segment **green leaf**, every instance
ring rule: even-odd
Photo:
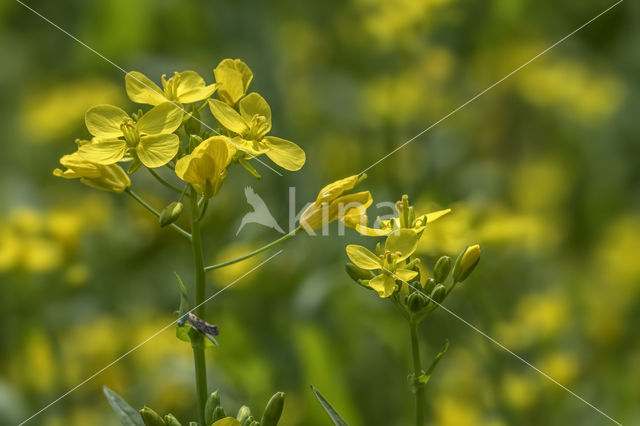
[[[107,400],[123,426],[144,426],[142,418],[138,411],[133,408],[123,399],[117,394],[104,385],[103,390]]]
[[[312,386],[311,385],[311,389],[330,418],[333,422],[335,426],[349,426],[341,417],[325,398],[321,395],[319,391]]]

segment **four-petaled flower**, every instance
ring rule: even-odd
[[[348,226],[351,226],[354,221],[349,218],[362,216],[365,210],[372,204],[372,197],[370,192],[366,191],[342,195],[347,191],[353,189],[358,182],[359,178],[358,175],[354,175],[334,182],[324,187],[319,193],[314,203],[307,207],[300,217],[300,225],[308,231],[314,231],[331,222],[340,219]]]
[[[150,79],[140,72],[132,71],[125,76],[126,91],[129,97],[133,102],[152,105],[158,105],[168,101],[174,103],[180,104],[197,102],[208,98],[215,92],[217,85],[215,84],[206,85],[205,81],[198,73],[191,71],[175,72],[174,75],[167,80],[166,75],[162,74],[162,89]]]
[[[63,156],[60,160],[61,165],[67,169],[63,171],[57,167],[53,172],[53,175],[67,179],[72,179],[79,178],[81,182],[91,187],[102,190],[121,193],[131,186],[131,182],[129,177],[120,166],[115,164],[107,165],[103,165],[90,162],[80,157],[77,152]],[[88,143],[88,141],[83,142]]]
[[[235,153],[235,148],[224,137],[218,136],[213,136],[203,141],[194,149],[192,153],[181,158],[176,162],[175,172],[179,178],[186,182],[191,183],[198,193],[204,196],[209,197],[214,196],[218,191],[226,175],[227,168]]]
[[[172,133],[182,124],[183,111],[167,101],[154,107],[135,122],[123,109],[109,105],[99,105],[88,110],[85,116],[86,126],[94,138],[91,142],[80,146],[78,152],[83,159],[94,163],[106,165],[113,164],[123,159],[128,152],[136,156],[146,167],[153,168],[162,166],[169,162],[177,153],[179,148],[179,137]]]
[[[418,243],[419,237],[415,230],[411,229],[403,228],[390,233],[385,241],[384,252],[380,255],[375,254],[363,246],[351,244],[346,247],[346,252],[349,258],[354,265],[365,270],[379,270],[380,273],[368,281],[368,286],[378,292],[379,297],[384,298],[391,296],[397,290],[396,280],[407,281],[411,280],[418,275],[417,271],[406,269],[406,261],[415,251]]]
[[[304,164],[306,159],[305,152],[296,144],[287,140],[272,136],[266,136],[271,129],[271,111],[269,106],[262,96],[254,92],[244,97],[238,102],[239,112],[228,104],[216,99],[209,99],[209,105],[212,113],[220,125],[236,135],[232,140],[233,144],[240,150],[252,156],[265,154],[275,163],[287,170],[294,171],[299,170]]]
[[[373,228],[368,226],[368,217],[365,215],[359,215],[353,214],[345,217],[345,223],[356,230],[362,235],[378,237],[387,235],[396,230],[401,228],[400,219],[397,217],[389,219],[376,221],[379,227]],[[421,215],[418,217],[409,225],[409,229],[412,229],[420,236],[428,224],[451,212],[451,209],[444,209]]]

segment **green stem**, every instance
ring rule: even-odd
[[[137,202],[146,209],[157,217],[160,217],[160,213],[153,208],[136,193],[135,193],[130,188],[124,191],[133,198]],[[183,236],[190,240],[192,239],[192,235],[174,223],[169,226]]]
[[[190,195],[191,227],[192,238],[191,238],[195,272],[195,282],[196,286],[195,291],[195,313],[198,317],[203,318],[205,314],[205,306],[204,304],[206,295],[205,282],[205,274],[201,236],[200,224],[198,220],[199,216],[198,201],[197,193],[193,189]],[[204,410],[208,394],[207,386],[206,365],[204,349],[204,342],[202,334],[199,333],[192,338],[192,346],[194,357],[198,413],[200,424],[205,425]]]
[[[152,175],[159,182],[166,187],[180,194],[183,193],[181,189],[169,183],[156,172],[151,168],[147,168],[147,169]]]
[[[425,391],[424,384],[417,382],[418,379],[423,373],[421,366],[420,353],[417,329],[418,325],[417,322],[410,321],[410,328],[412,352],[413,359],[415,395],[416,397],[416,426],[424,426],[424,413]]]
[[[303,228],[300,225],[299,227],[290,232],[286,234],[280,238],[266,245],[247,254],[234,259],[217,264],[213,265],[207,266],[203,269],[206,271],[214,270],[220,268],[231,265],[236,263],[247,259],[263,252],[271,248],[276,246],[294,236],[298,232]]]

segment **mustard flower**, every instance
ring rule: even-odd
[[[272,136],[266,136],[271,129],[271,109],[263,97],[254,92],[244,97],[238,102],[239,112],[228,104],[219,100],[209,99],[209,105],[212,113],[220,125],[236,135],[232,140],[239,150],[243,151],[250,155],[255,156],[266,154],[273,162],[287,170],[294,171],[299,170],[304,164],[306,159],[305,152],[296,144],[287,140]]]
[[[191,103],[203,100],[208,98],[215,92],[217,85],[215,84],[206,85],[204,80],[196,71],[191,71],[175,72],[174,75],[167,80],[166,75],[162,74],[162,89],[150,79],[140,72],[132,71],[125,75],[126,93],[133,102],[152,105],[159,105],[167,101],[175,103]]]
[[[359,180],[358,175],[354,175],[334,182],[324,187],[319,193],[314,203],[307,207],[300,217],[300,225],[308,231],[314,231],[326,224],[336,220],[341,219],[348,227],[353,221],[345,219],[354,215],[358,216],[361,215],[365,209],[371,205],[373,201],[369,191],[347,194],[343,194],[347,191],[353,189]]]
[[[239,59],[223,59],[213,71],[218,87],[218,97],[223,101],[233,107],[246,93],[253,76],[252,72],[246,64]]]
[[[413,229],[400,229],[387,236],[384,247],[384,252],[379,255],[372,252],[363,246],[353,244],[346,246],[346,252],[349,258],[354,265],[365,270],[379,270],[380,273],[368,281],[367,286],[378,292],[379,297],[384,298],[391,296],[397,290],[396,280],[399,279],[405,281],[411,280],[417,276],[419,272],[404,268],[406,264],[405,260],[409,258],[415,251],[418,243],[419,237]]]
[[[213,136],[203,141],[194,149],[192,153],[181,158],[176,162],[175,172],[178,177],[186,182],[191,183],[199,194],[209,197],[214,196],[219,190],[226,176],[226,170],[235,153],[235,147],[228,142],[225,137],[219,136]]]
[[[95,137],[91,142],[80,146],[78,152],[81,157],[90,162],[106,165],[113,164],[123,159],[128,152],[135,155],[146,167],[153,168],[162,166],[169,162],[177,153],[179,148],[179,137],[173,133],[182,123],[183,112],[170,103],[166,102],[154,107],[136,121],[129,116],[125,111],[117,107],[109,105],[99,105],[88,110],[85,116],[85,122],[89,132]]]
[[[63,171],[57,167],[53,172],[53,175],[67,179],[72,179],[79,178],[81,182],[91,187],[102,190],[121,193],[131,186],[131,182],[128,176],[121,167],[115,164],[107,165],[103,165],[90,162],[84,159],[76,152],[69,155],[64,155],[60,160],[61,165],[67,169]]]

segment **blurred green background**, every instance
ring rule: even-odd
[[[480,242],[484,256],[476,273],[447,299],[448,307],[622,423],[640,424],[640,341],[636,335],[640,312],[640,179],[638,131],[640,50],[640,5],[628,0],[376,167],[364,184],[378,201],[396,200],[406,192],[422,212],[451,206],[453,213],[433,224],[421,242],[421,253],[430,265],[439,254],[454,255],[468,243]],[[116,0],[96,2],[31,0],[27,3],[123,68],[143,72],[159,82],[160,75],[193,68],[212,83],[212,69],[222,58],[242,58],[255,73],[251,88],[263,94],[273,107],[274,134],[296,142],[308,153],[303,171],[279,177],[260,165],[261,182],[235,166],[206,218],[205,247],[208,263],[229,259],[279,237],[276,231],[250,224],[235,236],[241,217],[250,210],[241,191],[250,184],[286,228],[289,186],[295,186],[298,210],[325,184],[365,168],[612,4],[608,1],[422,0],[288,1],[256,2]],[[134,111],[125,94],[123,73],[13,1],[0,4],[0,75],[2,148],[0,177],[0,424],[16,424],[173,320],[179,297],[173,271],[191,283],[190,247],[126,197],[102,192],[51,176],[59,157],[74,150],[73,139],[89,136],[82,124],[85,110],[96,103],[113,103]],[[355,285],[344,272],[346,243],[375,244],[351,231],[346,236],[314,237],[300,235],[283,245],[284,253],[209,303],[207,319],[221,326],[220,347],[208,351],[211,387],[221,389],[223,403],[234,409],[247,402],[258,413],[275,390],[287,392],[283,426],[329,424],[308,386],[314,383],[352,425],[407,425],[414,406],[405,378],[410,369],[408,330],[391,305]],[[447,337],[452,345],[427,387],[429,425],[601,425],[608,420],[445,312],[437,311],[421,328],[425,363],[434,356]],[[106,384],[133,403],[193,420],[195,401],[190,347],[176,339],[172,327],[65,398],[30,423],[41,425],[117,424],[100,390]],[[134,175],[134,188],[160,209],[172,196],[143,171]],[[253,267],[267,255],[209,274],[209,295]]]

